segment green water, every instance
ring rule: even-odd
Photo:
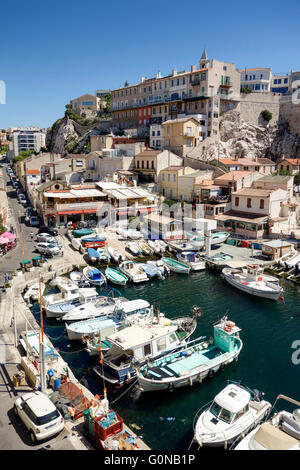
[[[242,329],[240,336],[244,345],[238,361],[231,364],[215,377],[200,384],[179,389],[171,393],[165,392],[142,394],[133,388],[112,406],[123,417],[127,424],[134,423],[142,428],[138,432],[152,449],[187,450],[193,436],[192,428],[194,416],[199,408],[206,404],[225,386],[228,379],[240,381],[251,388],[256,388],[264,392],[267,400],[273,402],[279,392],[299,400],[300,396],[300,365],[294,365],[291,358],[294,351],[291,347],[293,341],[300,340],[300,288],[287,281],[283,283],[285,300],[276,302],[253,297],[231,287],[218,275],[206,272],[187,275],[173,274],[164,281],[150,281],[142,285],[119,288],[120,293],[129,299],[142,298],[160,307],[161,312],[170,318],[188,314],[194,305],[200,306],[203,312],[193,338],[204,335],[208,337],[213,333],[212,324],[225,314]],[[78,378],[85,377],[93,393],[101,393],[102,385],[93,372],[91,367],[93,363],[86,352],[75,353],[82,348],[81,342],[72,342],[71,346],[66,336],[62,336],[64,328],[55,320],[47,320],[45,330],[52,339],[53,344],[59,347],[62,355]],[[124,390],[113,392],[109,389],[109,397],[111,401],[117,398]],[[166,420],[169,416],[176,419],[171,421]]]

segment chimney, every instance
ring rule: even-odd
[[[142,84],[145,80],[145,77],[141,77],[140,83],[141,82]]]
[[[191,65],[191,72],[195,72],[196,70],[197,69],[195,65]]]
[[[177,69],[173,69],[172,72],[172,76],[176,76],[177,74]]]

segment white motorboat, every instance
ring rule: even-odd
[[[110,259],[110,256],[107,250],[103,248],[97,248],[97,252],[99,256],[99,261],[102,262],[109,263]]]
[[[155,254],[160,254],[161,250],[161,248],[156,242],[155,244],[155,240],[148,240],[149,247],[152,249]]]
[[[54,285],[58,288],[60,292],[55,294],[50,294],[42,297],[42,304],[46,311],[47,316],[52,316],[50,312],[48,314],[48,308],[56,304],[60,304],[65,303],[71,301],[77,300],[79,296],[79,287],[75,284],[69,279],[65,278],[55,278],[56,283],[55,281]],[[53,285],[53,280],[49,283]],[[52,315],[55,316],[57,315]]]
[[[291,268],[296,266],[300,261],[300,254],[298,253],[295,254],[295,255],[290,258],[286,261],[285,260],[285,265],[287,269],[291,269]]]
[[[138,243],[136,242],[129,242],[127,245],[127,247],[134,256],[138,256],[142,254],[142,251]]]
[[[147,264],[150,264],[155,266],[160,272],[162,276],[167,277],[170,273],[170,269],[161,259],[155,261],[151,260],[147,261]]]
[[[72,282],[76,284],[79,287],[87,287],[91,286],[91,283],[87,280],[84,277],[82,272],[74,271],[72,272],[71,272],[69,276]]]
[[[222,271],[224,278],[228,283],[242,291],[252,295],[278,301],[279,298],[283,298],[283,288],[279,285],[279,281],[277,278],[269,276],[263,274],[263,268],[257,265],[249,265],[245,268],[238,269],[224,268]]]
[[[117,331],[116,321],[114,319],[107,317],[100,317],[92,319],[77,322],[70,324],[66,324],[66,330],[69,340],[79,340],[86,335],[90,335],[101,332],[101,339],[106,339],[110,335]]]
[[[140,248],[141,249],[143,254],[147,256],[151,255],[153,252],[153,251],[150,247],[148,243],[145,241],[140,241],[138,244]]]
[[[28,287],[27,291],[24,293],[23,297],[25,301],[29,302],[38,300],[40,296],[40,287],[38,282],[37,282]],[[46,287],[44,283],[41,282],[41,295],[43,295],[45,288]]]
[[[271,404],[263,399],[264,394],[256,390],[251,390],[243,385],[232,382],[227,385],[214,399],[203,412],[203,407],[198,411],[195,417],[194,439],[200,446],[211,446],[215,447],[222,446],[226,448],[240,437],[243,436],[259,423],[266,419],[271,409]]]
[[[147,275],[149,279],[151,279],[157,277],[160,279],[165,279],[164,275],[162,275],[160,269],[156,266],[154,264],[146,263],[141,263],[141,268]]]
[[[148,281],[148,279],[147,275],[141,268],[139,263],[132,261],[125,261],[125,262],[120,263],[119,268],[132,282],[137,283],[141,282]]]
[[[118,229],[117,232],[122,238],[123,239],[129,239],[136,240],[141,238],[142,236],[141,232],[137,230],[129,229]]]
[[[87,303],[96,301],[99,296],[97,290],[94,288],[81,288],[78,292],[78,297],[74,299],[67,300],[63,300],[63,301],[50,304],[46,307],[46,313],[47,317],[53,318],[57,318],[63,316],[68,312],[79,306],[89,304]]]
[[[269,420],[258,426],[241,440],[234,449],[235,450],[288,450],[300,450],[300,408],[296,408],[292,413],[284,410],[275,413]],[[279,399],[282,399],[290,403],[289,408],[293,404],[298,407],[300,407],[300,402],[297,401],[289,397],[280,394],[277,397],[271,411],[274,409],[276,404]]]
[[[119,304],[122,300],[126,301],[128,300],[124,298],[115,298],[104,296],[97,296],[99,297],[90,302],[84,304],[78,305],[68,312],[62,316],[62,320],[66,322],[72,322],[90,319],[101,316],[108,315],[113,313],[115,309],[117,301],[118,300]]]
[[[198,271],[205,270],[206,266],[205,262],[202,258],[197,252],[193,251],[183,251],[176,254],[178,260],[190,267],[192,271]]]
[[[107,252],[108,250],[108,253],[113,260],[114,262],[119,263],[126,260],[126,257],[121,254],[118,250],[111,247],[108,247]]]
[[[81,241],[80,239],[72,238],[72,239],[71,243],[75,250],[79,251],[82,245],[81,246]]]
[[[166,251],[167,249],[167,245],[163,240],[157,239],[156,241],[155,239],[156,246],[157,244],[160,248],[160,250],[162,253]]]
[[[97,269],[90,266],[88,266],[83,269],[83,275],[85,279],[89,281],[92,285],[98,286],[102,286],[106,281],[105,275],[100,271]]]

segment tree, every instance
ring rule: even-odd
[[[261,115],[263,119],[267,122],[271,121],[272,117],[272,113],[269,110],[265,110],[261,112]]]
[[[242,87],[240,90],[241,93],[247,94],[252,92],[252,89],[248,87]]]
[[[4,225],[3,224],[3,217],[1,213],[0,216],[0,234],[1,234],[6,231],[6,229]]]

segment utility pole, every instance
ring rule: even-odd
[[[19,220],[20,236],[21,249],[22,263],[22,271],[24,275],[25,270],[24,257],[23,240],[22,233],[21,216],[19,216]]]
[[[46,392],[46,383],[45,362],[45,355],[44,340],[43,321],[42,300],[41,283],[40,274],[40,270],[39,273],[39,289],[40,311],[40,321],[41,325],[40,340],[40,381],[42,394]]]

